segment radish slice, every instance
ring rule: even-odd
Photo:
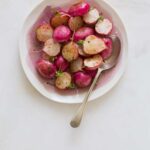
[[[44,45],[43,51],[50,56],[56,56],[60,53],[61,45],[60,44],[56,42],[51,38],[52,39],[47,40]]]
[[[83,62],[82,58],[79,57],[79,58],[71,62],[70,67],[71,72],[77,72],[82,70],[83,66]]]
[[[62,90],[63,90],[69,87],[71,83],[71,76],[69,73],[65,72],[62,72],[64,73],[60,74],[60,76],[58,76],[55,82],[56,87]]]
[[[92,9],[91,9],[88,13],[84,15],[83,20],[86,22],[84,23],[91,24],[95,24],[99,18],[100,17],[99,12],[96,8]]]
[[[103,61],[102,57],[100,55],[96,55],[90,58],[86,58],[84,61],[84,66],[85,66],[87,70],[97,70],[95,69],[99,68]]]
[[[67,26],[62,25],[58,27],[54,30],[53,36],[54,40],[58,42],[66,42],[70,39],[71,35],[71,31],[70,30]]]
[[[97,54],[101,52],[107,48],[103,40],[102,39],[97,37],[93,35],[88,36],[85,40],[83,45],[83,49],[86,54],[92,55]]]
[[[77,16],[78,17],[71,17],[69,21],[69,26],[72,31],[75,31],[82,27],[84,23],[81,17]]]
[[[84,40],[87,36],[92,35],[94,34],[94,30],[92,28],[88,27],[83,27],[79,29],[75,32],[74,37],[74,41]]]
[[[40,26],[36,31],[36,36],[38,40],[38,41],[43,42],[47,41],[48,39],[52,38],[53,32],[53,31],[52,27],[48,24],[44,24]]]
[[[111,21],[107,19],[102,19],[104,20],[99,20],[96,25],[95,28],[96,32],[99,34],[104,35],[108,35],[112,30],[113,26]]]
[[[67,44],[63,47],[62,52],[63,57],[69,62],[70,62],[78,58],[78,51],[79,47],[76,43],[72,42],[71,42]]]
[[[50,21],[52,27],[56,28],[57,27],[61,25],[67,25],[70,17],[66,14],[62,12],[59,12],[55,14]]]
[[[68,11],[71,16],[82,16],[88,12],[90,8],[90,5],[89,4],[85,2],[83,2],[75,4],[70,7],[69,11]]]
[[[102,56],[103,60],[108,59],[112,54],[112,40],[109,38],[103,38],[104,41],[107,47],[107,48],[99,54]]]

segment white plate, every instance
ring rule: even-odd
[[[29,31],[41,13],[45,8],[45,7],[49,5],[53,7],[55,7],[72,4],[74,2],[71,0],[64,0],[66,1],[58,0],[45,0],[36,7],[30,14],[27,18],[24,24],[20,38],[20,44],[19,42],[20,50],[20,56],[22,65],[25,73],[27,77],[31,83],[41,94],[47,98],[56,102],[65,103],[81,103],[87,90],[74,91],[70,92],[66,91],[67,92],[59,92],[53,87],[49,85],[43,84],[43,80],[39,77],[32,63],[30,63],[29,58],[29,48],[27,43],[28,35]],[[100,98],[101,96],[105,94],[115,86],[115,85],[119,80],[123,74],[126,66],[127,60],[127,54],[128,44],[126,31],[121,19],[114,9],[106,2],[102,0],[96,0],[94,1],[88,1],[93,5],[97,7],[100,6],[100,9],[105,12],[114,23],[114,26],[116,26],[118,33],[119,38],[120,36],[122,46],[121,53],[118,64],[115,68],[108,72],[104,73],[99,82],[99,84],[95,90],[93,92],[90,98],[90,101]]]

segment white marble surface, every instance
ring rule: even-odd
[[[1,52],[0,65],[1,72],[0,73],[0,150],[84,150],[150,150],[150,66],[150,1],[148,0],[126,0],[122,1],[118,0],[108,0],[118,11],[124,21],[127,28],[129,40],[129,54],[128,67],[124,76],[117,86],[106,96],[97,101],[91,102],[88,106],[86,115],[79,129],[72,129],[68,124],[78,105],[71,105],[59,104],[49,101],[41,96],[30,84],[26,78],[20,65],[18,47],[18,39],[20,30],[25,18],[29,12],[40,0],[0,0],[0,42],[1,46],[0,51]]]

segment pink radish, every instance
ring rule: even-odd
[[[70,63],[70,68],[71,72],[77,72],[82,70],[83,66],[83,59],[79,57],[80,58],[78,58]]]
[[[92,8],[94,9],[91,9],[88,13],[84,15],[83,20],[84,20],[86,24],[95,24],[99,18],[100,17],[99,12],[96,8]]]
[[[91,84],[92,78],[92,77],[84,72],[78,72],[74,74],[73,79],[74,77],[74,82],[79,88],[83,88],[87,87]]]
[[[94,55],[93,57],[87,58],[84,60],[84,65],[87,71],[88,70],[94,70],[100,67],[103,62],[103,60],[101,56],[99,55]]]
[[[107,48],[99,54],[102,56],[103,60],[104,60],[110,57],[112,53],[112,40],[109,38],[103,38],[104,41],[107,47]]]
[[[81,17],[79,16],[75,17],[71,17],[69,21],[69,26],[72,31],[75,31],[82,27],[84,23]]]
[[[68,25],[68,22],[70,17],[66,14],[62,12],[60,12],[56,13],[51,19],[50,22],[52,27],[56,28],[57,27],[61,25]]]
[[[90,8],[90,5],[89,4],[85,2],[80,2],[82,3],[78,3],[71,6],[68,12],[71,16],[82,16],[88,12]]]
[[[98,69],[94,70],[90,70],[84,69],[85,72],[93,78],[96,76]]]
[[[44,45],[43,51],[50,56],[56,56],[60,53],[61,45],[60,44],[56,42],[51,38],[52,39],[47,40]]]
[[[62,56],[58,56],[55,61],[55,64],[58,70],[63,71],[64,71],[68,68],[69,64]]]
[[[94,30],[92,28],[88,27],[83,27],[81,28],[75,32],[74,37],[74,41],[84,40],[87,36],[92,35],[94,34]]]
[[[62,50],[62,54],[65,59],[69,62],[70,62],[77,59],[79,54],[78,53],[79,46],[74,42],[70,42],[64,46]]]
[[[72,79],[70,74],[66,72],[62,72],[64,73],[60,74],[60,76],[58,76],[55,82],[56,87],[59,89],[63,90],[69,87],[71,83],[71,81]]]
[[[52,38],[53,32],[53,31],[52,27],[48,24],[47,25],[46,23],[42,25],[37,28],[36,32],[36,36],[38,40],[38,41],[43,42],[47,41],[48,39]]]
[[[107,48],[104,41],[100,38],[99,38],[94,35],[92,35],[88,36],[85,40],[83,45],[83,49],[86,54],[92,55],[97,54],[101,52]]]
[[[70,39],[71,35],[71,31],[70,30],[67,26],[62,25],[58,27],[54,30],[53,36],[54,40],[58,42],[66,42]]]
[[[42,59],[38,61],[36,65],[37,65],[37,69],[40,75],[45,78],[48,79],[50,79],[54,77],[56,72],[56,66],[52,63],[48,61]]]
[[[104,20],[99,20],[96,25],[95,28],[95,29],[98,34],[105,35],[109,35],[107,34],[111,33],[113,26],[112,22],[108,19],[102,19]]]

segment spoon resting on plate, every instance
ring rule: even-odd
[[[82,103],[70,123],[71,127],[75,128],[79,127],[83,117],[83,115],[85,111],[86,106],[89,98],[92,93],[93,90],[99,78],[101,73],[104,71],[108,70],[114,67],[117,63],[121,48],[121,43],[119,38],[115,35],[111,35],[110,37],[112,40],[113,45],[113,49],[111,57],[110,56],[107,60],[106,59],[103,63],[100,68],[99,68],[97,73],[93,81],[93,82],[90,87],[89,90],[86,95]]]

